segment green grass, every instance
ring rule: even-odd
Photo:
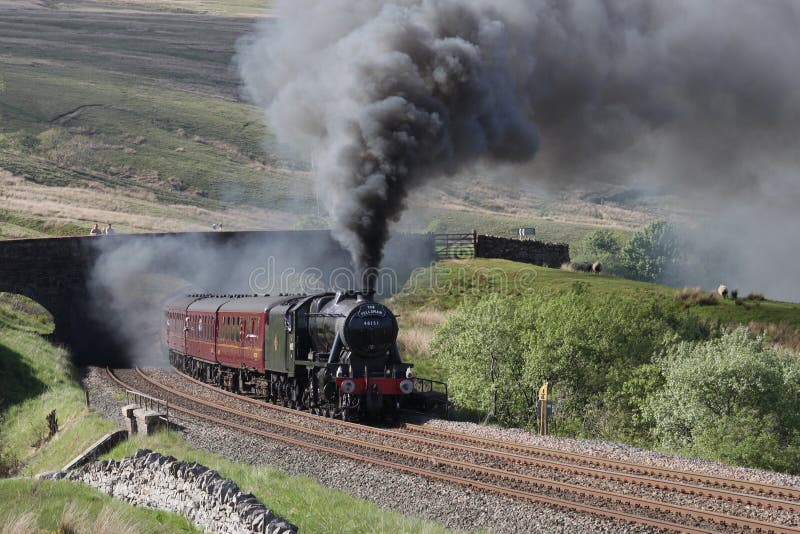
[[[325,488],[309,478],[291,477],[269,466],[256,466],[231,462],[223,457],[190,448],[175,432],[163,431],[149,437],[138,436],[115,447],[106,457],[116,459],[133,455],[138,448],[148,448],[187,461],[195,461],[215,470],[225,477],[232,479],[245,491],[251,492],[278,515],[285,518],[299,527],[300,532],[349,532],[353,533],[390,532],[424,532],[429,533],[446,532],[443,528],[433,523],[382,510],[373,504],[352,497],[341,491]]]
[[[86,73],[37,70],[13,65],[5,71],[6,86],[0,106],[6,138],[5,148],[0,153],[0,166],[37,183],[60,186],[97,184],[109,187],[137,188],[151,192],[161,201],[196,205],[220,210],[229,202],[280,208],[311,201],[307,179],[276,167],[266,157],[276,149],[264,144],[269,135],[260,123],[259,113],[250,106],[222,98],[141,83],[131,87],[130,80],[116,75],[90,76]],[[86,105],[92,105],[69,117],[53,122],[54,117]]]
[[[0,224],[27,230],[27,234],[31,237],[60,236],[81,236],[87,233],[85,227],[71,222],[55,223],[43,217],[34,216],[8,210],[0,210]],[[0,235],[5,233],[0,229]]]
[[[643,301],[663,298],[674,299],[678,289],[667,286],[629,280],[611,276],[572,272],[498,259],[475,259],[438,262],[432,267],[420,271],[392,301],[399,308],[425,308],[443,311],[451,309],[459,305],[464,296],[479,293],[494,292],[511,295],[534,291],[553,292],[567,289],[577,282],[584,283],[590,293],[609,293],[614,295],[635,297]],[[747,323],[751,321],[784,322],[794,326],[800,326],[800,304],[776,301],[747,301],[742,305],[736,305],[733,300],[728,299],[711,306],[692,305],[686,309],[703,317],[724,322]]]
[[[59,469],[104,434],[114,429],[116,425],[86,410],[83,391],[73,378],[69,355],[65,349],[53,345],[41,335],[51,332],[53,327],[48,314],[34,303],[15,295],[0,293],[0,444],[7,461],[18,462],[23,466],[21,474],[33,475],[41,471]],[[47,434],[46,415],[55,409],[61,431],[44,445],[39,444]]]
[[[30,532],[29,528],[33,527],[45,532],[63,532],[60,527],[73,526],[72,532],[113,532],[120,534],[131,532],[191,533],[200,532],[181,516],[163,511],[140,508],[124,503],[83,484],[66,481],[40,481],[28,479],[0,479],[0,524],[19,532]],[[19,517],[29,514],[34,518],[31,522],[19,521]],[[19,522],[13,527],[15,520]]]

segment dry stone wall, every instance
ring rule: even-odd
[[[475,256],[479,258],[497,258],[555,268],[559,268],[562,264],[570,262],[569,245],[564,243],[552,243],[533,240],[513,239],[495,236],[478,235],[476,241]]]
[[[231,534],[288,534],[297,532],[297,527],[276,516],[251,494],[242,492],[233,481],[223,478],[216,472],[196,463],[189,463],[145,449],[141,449],[132,457],[125,458],[120,461],[109,460],[87,464],[77,469],[50,474],[45,478],[73,480],[87,484],[133,505],[175,512],[186,517],[196,526],[207,532]]]

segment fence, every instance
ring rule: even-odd
[[[160,413],[164,413],[164,419],[169,423],[169,406],[168,402],[145,394],[130,390],[125,390],[125,400],[126,404],[135,404],[141,407]]]
[[[449,415],[449,393],[447,383],[429,379],[415,377],[414,382],[414,396],[421,409],[427,412],[428,410],[437,408],[442,410],[446,419]]]
[[[450,259],[469,259],[475,257],[477,238],[477,234],[474,230],[470,233],[434,234],[434,245],[437,260]]]

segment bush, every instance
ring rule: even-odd
[[[493,295],[482,300],[464,304],[434,335],[431,353],[447,367],[453,400],[463,407],[492,414],[503,424],[530,425],[535,421],[533,391],[548,380],[556,397],[558,413],[552,420],[551,428],[555,433],[577,436],[587,435],[636,440],[647,435],[646,419],[641,415],[641,408],[650,394],[660,387],[660,369],[651,365],[651,358],[679,339],[697,339],[708,335],[707,329],[690,319],[679,319],[674,312],[677,306],[668,302],[663,306],[627,298],[597,297],[578,284],[569,291],[553,296],[503,297]]]
[[[712,292],[704,291],[700,288],[684,288],[676,294],[674,298],[688,306],[695,305],[715,305],[719,304],[718,296]]]
[[[584,237],[584,249],[587,254],[599,257],[618,254],[621,250],[621,245],[615,235],[611,230],[596,230]]]
[[[461,407],[485,413],[504,424],[524,426],[530,422],[532,396],[531,385],[523,383],[521,371],[524,367],[524,345],[522,338],[532,323],[533,304],[493,294],[483,299],[465,301],[447,322],[436,329],[431,345],[432,354],[441,360],[448,369],[449,384],[453,400]]]
[[[653,356],[662,352],[671,344],[681,339],[695,339],[705,337],[709,334],[700,324],[691,319],[679,318],[668,303],[643,303],[630,298],[590,295],[580,285],[555,298],[550,298],[539,307],[533,329],[528,330],[527,340],[526,380],[535,383],[546,380],[555,382],[560,396],[559,415],[553,425],[572,435],[595,436],[602,430],[594,424],[602,418],[584,418],[584,411],[587,406],[603,407],[607,417],[615,420],[614,431],[603,433],[601,437],[634,439],[638,435],[642,435],[644,418],[640,414],[641,406],[651,390],[658,388],[658,373],[649,367]]]
[[[622,265],[626,276],[638,280],[652,282],[658,282],[663,281],[665,272],[679,264],[681,246],[677,235],[673,226],[664,220],[650,224],[642,231],[635,234],[622,250]]]
[[[798,452],[800,448],[800,362],[795,354],[771,347],[763,337],[756,337],[743,327],[718,339],[705,342],[678,344],[661,363],[665,386],[650,399],[644,412],[652,418],[654,425],[652,433],[657,444],[668,449],[712,459],[771,469],[779,468],[799,472]]]

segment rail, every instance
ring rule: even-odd
[[[186,400],[232,415],[242,416],[251,423],[237,424],[226,417],[222,418],[200,413],[178,405],[175,410],[200,419],[286,443],[398,470],[421,475],[438,480],[453,482],[476,489],[483,489],[534,502],[550,504],[562,508],[587,512],[597,515],[674,531],[705,533],[711,532],[696,524],[694,520],[709,521],[715,524],[714,532],[719,526],[756,532],[793,533],[800,532],[796,526],[765,522],[756,519],[644,498],[544,479],[535,476],[512,472],[431,454],[430,452],[421,453],[377,443],[366,443],[362,437],[353,438],[300,426],[296,424],[221,406],[215,402],[207,401],[157,382],[137,369],[137,375],[152,385]],[[539,491],[523,490],[485,481],[485,476],[517,485],[522,484],[571,493],[576,498],[601,498],[607,503],[600,507],[558,497],[543,496]],[[437,472],[427,464],[432,463],[437,466],[451,467],[478,475],[478,479]],[[468,450],[482,455],[498,453],[467,446],[430,441],[453,450]],[[396,457],[391,462],[354,452],[358,448],[381,454],[392,454]],[[646,511],[648,515],[632,515],[628,512],[608,508],[611,503]],[[334,447],[306,441],[311,436],[346,445]],[[344,425],[358,427],[366,431],[390,435],[396,432],[337,422]],[[656,513],[674,514],[681,519],[677,522],[651,517]],[[279,433],[254,428],[253,421],[282,429]],[[287,431],[304,435],[302,439],[287,436]],[[745,500],[736,502],[751,504],[751,496],[741,495]],[[709,493],[713,490],[697,487],[696,491]],[[109,371],[110,376],[121,385],[125,385]],[[299,413],[282,407],[275,407],[281,411]],[[410,464],[398,462],[399,457],[406,459]],[[221,391],[226,397],[235,395]],[[417,468],[420,462],[427,465]]]

